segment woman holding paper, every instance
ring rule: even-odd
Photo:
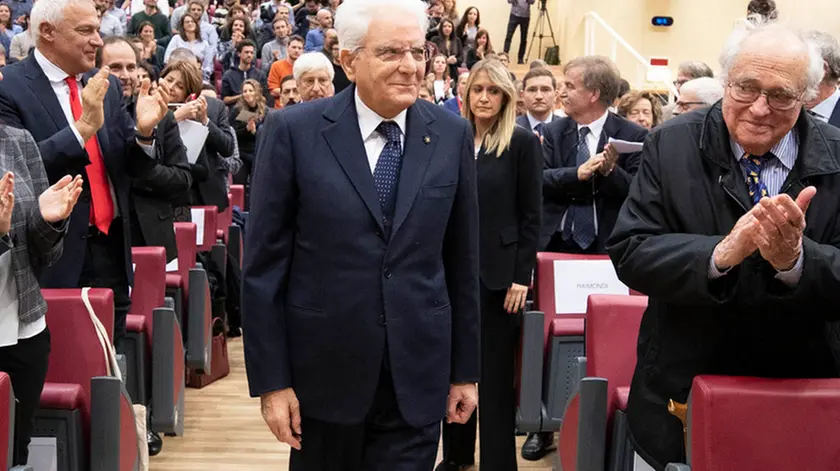
[[[514,361],[518,338],[516,316],[524,307],[535,264],[541,217],[543,159],[539,138],[530,131],[515,124],[516,88],[503,64],[493,58],[475,63],[465,87],[463,115],[473,125],[475,140],[480,233],[481,377],[479,396],[481,449],[480,458],[482,471],[516,471],[515,420]],[[475,414],[466,425],[444,424],[444,461],[439,470],[454,470],[473,463],[476,433]]]
[[[257,80],[249,79],[243,83],[241,96],[231,113],[230,120],[237,138],[242,166],[238,173],[234,176],[234,183],[245,185],[251,172],[256,141],[256,133],[266,114],[266,100],[262,93],[262,88]]]
[[[26,465],[28,456],[28,447],[33,428],[33,417],[39,402],[47,371],[50,348],[50,336],[45,317],[47,306],[41,293],[37,278],[42,270],[52,264],[61,256],[67,221],[83,189],[82,177],[66,176],[50,187],[36,142],[27,131],[0,125],[0,238],[0,371],[8,373],[18,401],[15,436],[14,465]]]

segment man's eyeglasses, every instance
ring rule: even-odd
[[[684,84],[688,82],[688,80],[675,80],[673,83],[673,84],[675,88],[679,88]]]
[[[419,47],[401,48],[389,47],[385,47],[372,50],[372,54],[380,60],[384,62],[399,62],[405,57],[406,53],[410,53],[411,57],[417,62],[427,62],[430,58],[430,51],[424,47],[420,46]]]
[[[727,87],[730,91],[730,95],[735,101],[746,104],[751,104],[758,100],[762,95],[766,97],[768,106],[775,111],[787,111],[797,106],[804,95],[804,92],[798,95],[782,90],[765,90],[749,85],[730,82]]]
[[[705,102],[694,101],[688,102],[677,101],[675,104],[675,108],[682,110],[687,110],[692,106],[706,106]]]

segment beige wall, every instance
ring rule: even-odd
[[[597,12],[644,57],[668,57],[672,68],[684,60],[701,60],[708,63],[714,70],[718,70],[718,54],[735,21],[745,15],[747,0],[549,0],[547,6],[561,50],[560,55],[563,62],[584,53],[584,15],[589,11]],[[783,19],[798,27],[821,29],[840,37],[840,23],[837,19],[840,12],[840,0],[776,0]],[[508,4],[503,0],[459,0],[459,12],[471,4],[481,9],[482,26],[488,29],[496,49],[502,48],[509,10]],[[637,74],[636,62],[619,48],[617,62],[624,75],[633,82]],[[600,28],[596,31],[597,53],[610,55],[611,45],[606,32]],[[649,20],[656,15],[672,16],[676,22],[671,28],[654,28]],[[535,5],[532,10],[531,28],[535,26],[538,10]],[[518,31],[511,51],[516,51]],[[527,35],[530,42],[532,31]]]

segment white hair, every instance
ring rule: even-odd
[[[770,41],[764,39],[759,43],[769,52],[777,51],[779,54],[790,55],[797,52],[800,56],[806,56],[808,60],[808,68],[805,79],[806,86],[803,99],[807,101],[817,96],[819,85],[823,79],[824,74],[823,61],[819,48],[812,42],[807,40],[804,35],[779,23],[764,20],[753,16],[746,20],[740,21],[725,43],[720,59],[722,69],[721,78],[724,84],[728,82],[730,70],[745,44],[752,38],[766,36]],[[779,51],[779,46],[783,44],[784,50]]]
[[[718,79],[707,77],[696,78],[683,84],[680,90],[681,94],[688,92],[694,92],[697,96],[706,106],[710,106],[723,98],[724,90],[722,83]]]
[[[335,70],[332,63],[325,55],[320,52],[310,52],[301,55],[295,62],[293,68],[293,75],[296,81],[300,81],[303,76],[304,75],[311,72],[322,70],[326,71],[331,81],[334,79]]]
[[[335,15],[334,26],[338,33],[340,49],[354,52],[361,48],[368,31],[370,23],[376,18],[381,18],[385,14],[395,18],[406,15],[410,18],[416,18],[417,23],[424,35],[427,30],[428,20],[426,14],[426,4],[421,0],[347,0],[338,7]]]
[[[64,11],[69,5],[78,4],[91,3],[91,0],[40,0],[35,2],[30,13],[30,19],[29,34],[36,45],[40,37],[40,28],[43,23],[49,23],[55,26],[64,19]]]
[[[829,34],[821,31],[814,30],[805,34],[806,39],[816,45],[819,49],[822,57],[828,68],[828,72],[824,78],[825,81],[831,81],[836,82],[840,77],[840,45],[835,37]]]

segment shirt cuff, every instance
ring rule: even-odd
[[[775,278],[790,287],[795,287],[799,282],[802,276],[804,260],[804,251],[801,251],[796,263],[790,270],[784,271],[779,271],[775,276]]]
[[[154,142],[153,140],[150,144],[142,143],[141,141],[137,140],[138,145],[149,157],[154,158],[155,156],[155,151]]]
[[[709,261],[708,278],[711,280],[717,279],[727,274],[731,269],[731,267],[727,269],[722,271],[717,268],[714,262],[714,257],[712,256]]]
[[[80,133],[75,125],[75,123],[70,123],[69,126],[76,138],[82,148],[84,149],[85,145],[85,143]]]

